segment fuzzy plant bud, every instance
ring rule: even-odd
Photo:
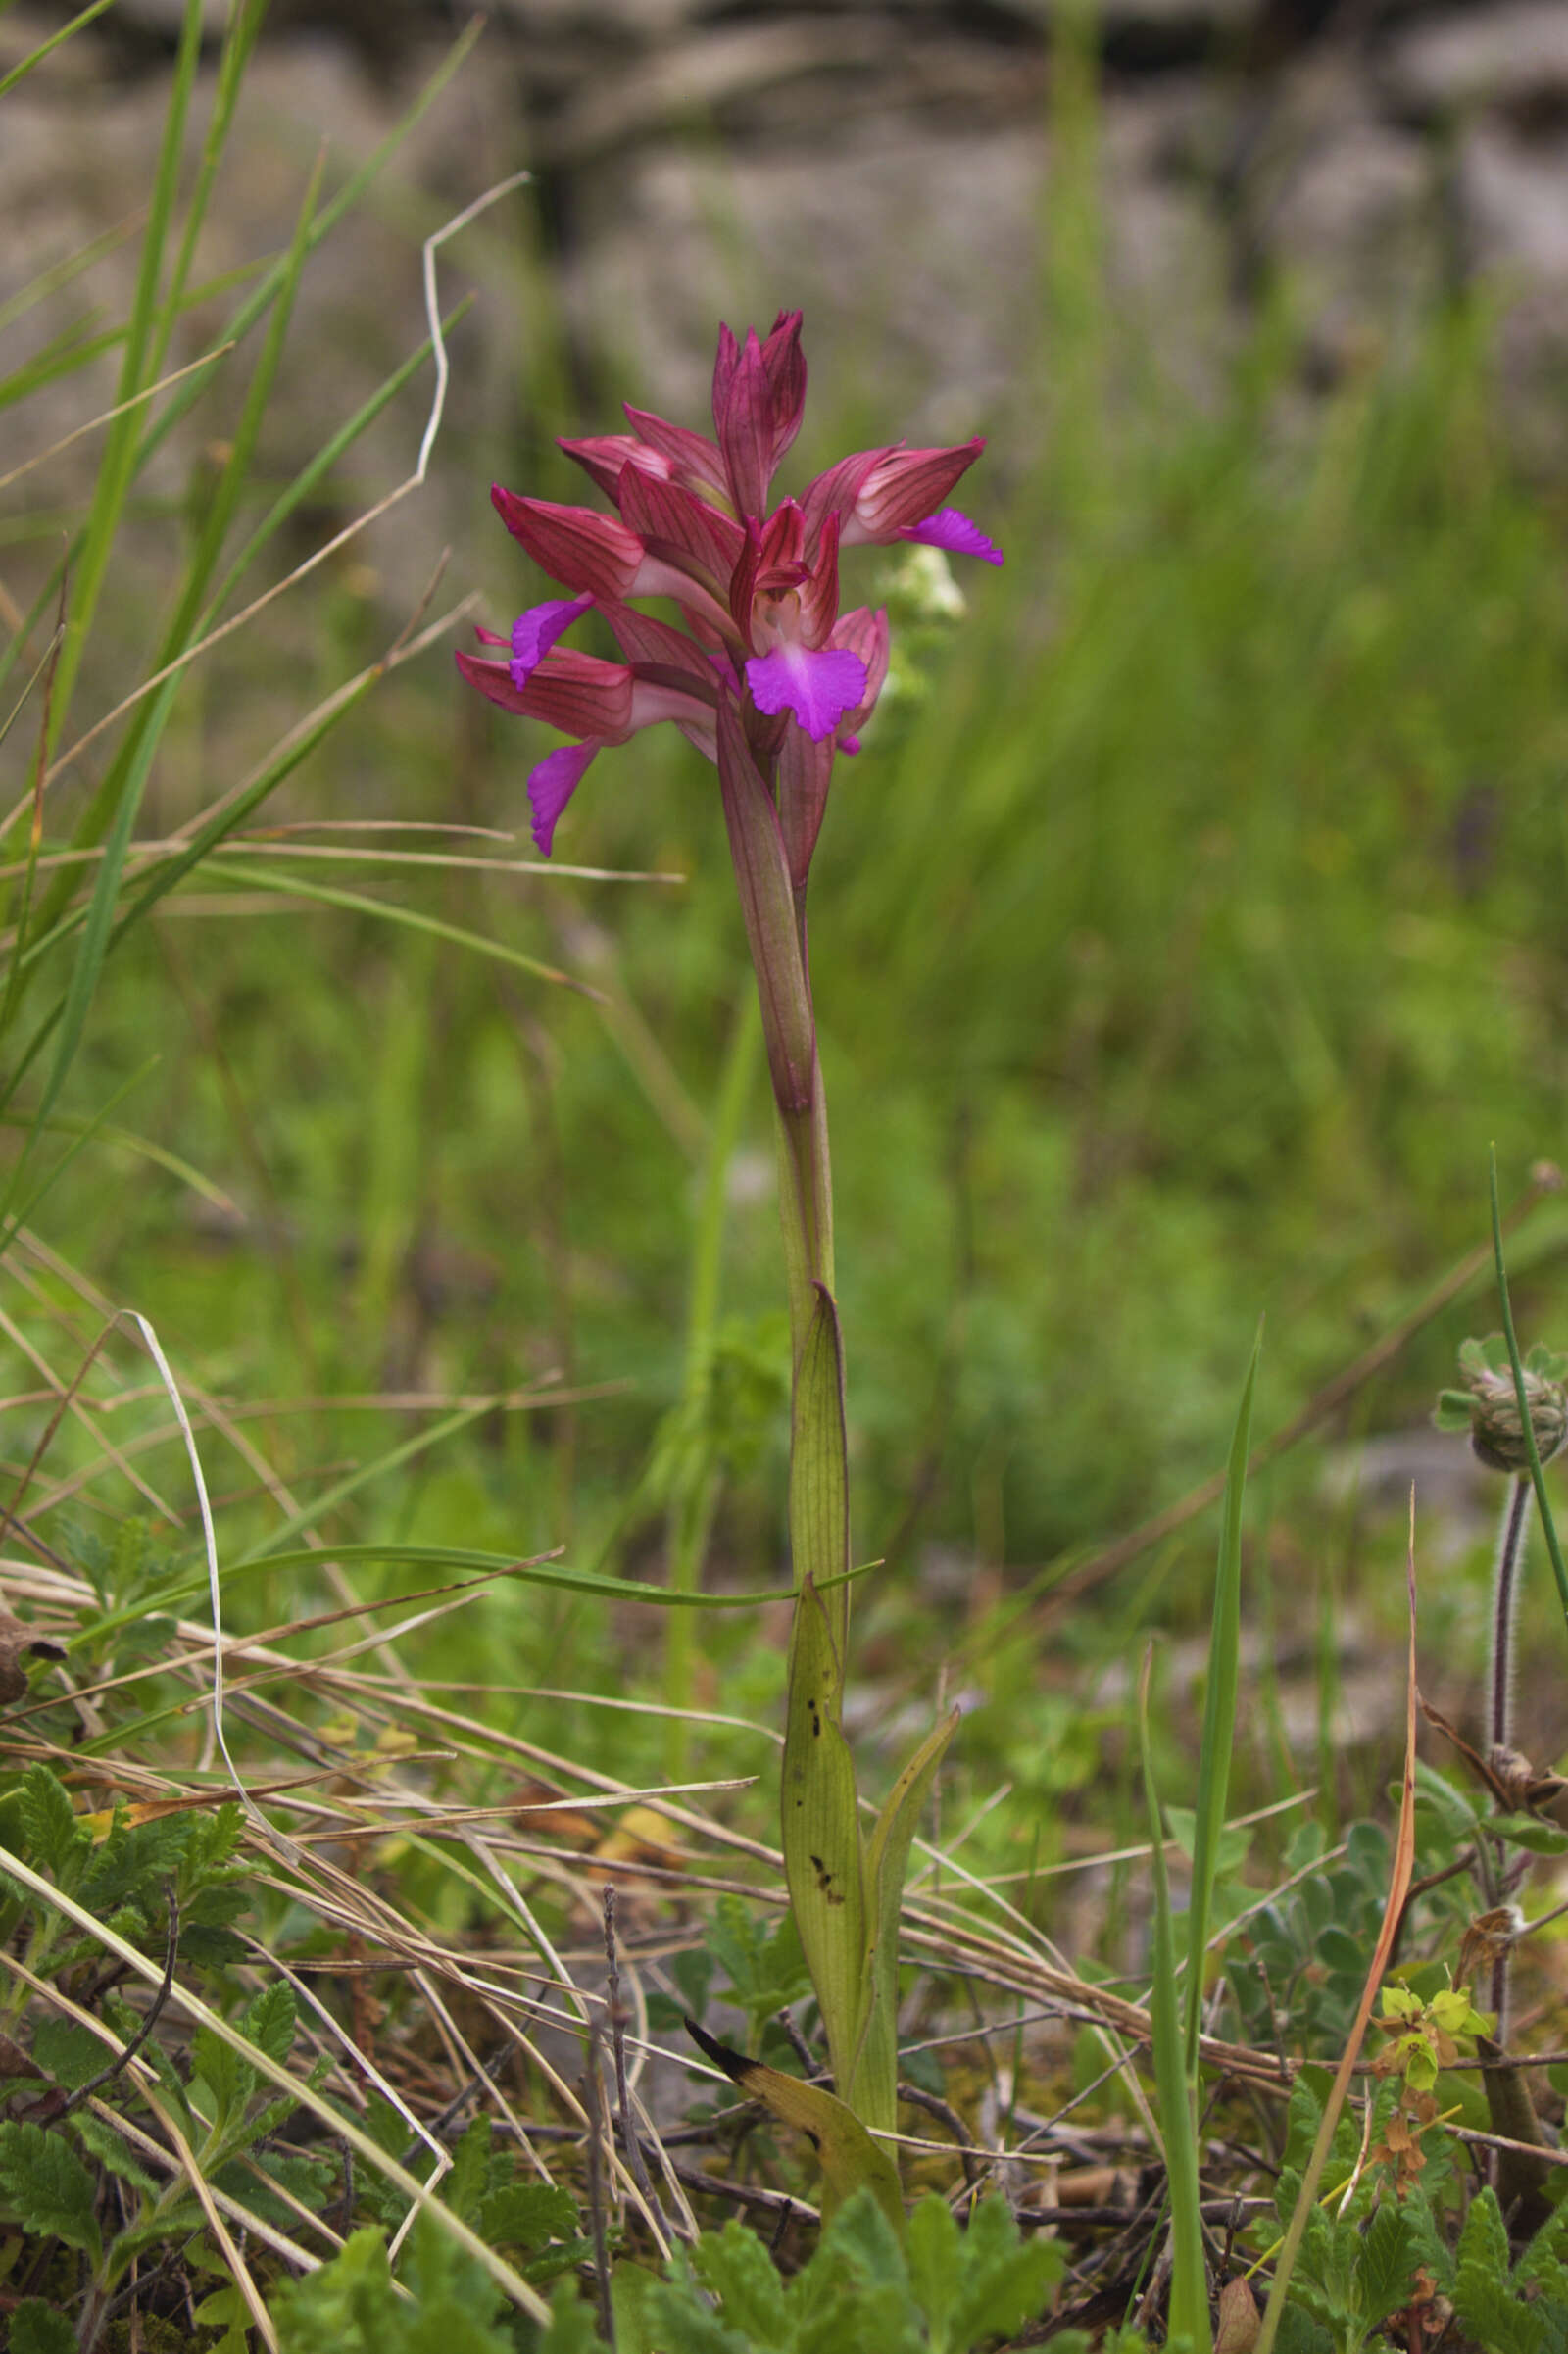
[[[1529,1473],[1529,1457],[1514,1376],[1503,1336],[1494,1335],[1485,1340],[1467,1339],[1458,1351],[1463,1387],[1443,1390],[1433,1421],[1442,1430],[1468,1431],[1474,1452],[1490,1468],[1516,1475]],[[1543,1464],[1557,1454],[1568,1441],[1568,1357],[1537,1346],[1523,1361],[1524,1390],[1538,1452]]]

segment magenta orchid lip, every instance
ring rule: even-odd
[[[855,753],[887,672],[886,613],[839,609],[839,555],[846,548],[912,541],[1001,564],[1002,553],[963,514],[942,503],[984,447],[983,438],[940,449],[878,448],[850,455],[769,512],[771,477],[801,429],[807,379],[799,311],[781,312],[765,339],[721,327],[712,382],[713,440],[628,404],[628,432],[560,442],[614,506],[614,514],[536,500],[495,485],[491,499],[508,531],[567,594],[522,612],[506,639],[481,629],[482,643],[506,649],[503,661],[458,652],[462,673],[499,708],[547,722],[571,740],[539,761],[527,780],[534,841],[548,858],[558,820],[597,753],[661,720],[672,720],[709,760],[719,760],[719,707],[733,704],[752,755],[782,791],[792,775],[803,783],[816,818],[790,861],[802,890],[836,752]],[[612,662],[559,642],[590,611],[601,613],[625,660]],[[672,600],[683,627],[653,619],[630,601]]]

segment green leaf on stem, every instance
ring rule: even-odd
[[[822,2088],[746,2057],[714,2039],[688,2018],[685,2025],[703,2052],[750,2096],[759,2100],[780,2121],[806,2133],[815,2149],[823,2174],[822,2219],[825,2225],[840,2206],[862,2187],[869,2187],[902,2244],[906,2235],[906,2222],[897,2169],[892,2159],[844,2101]]]
[[[845,2093],[858,2115],[875,2129],[892,2132],[896,2123],[897,2080],[897,1987],[899,1925],[910,1847],[917,1825],[945,1751],[958,1724],[960,1711],[956,1707],[933,1730],[902,1771],[874,1828],[866,1855],[867,1943],[862,2015],[856,2065]]]
[[[843,1353],[836,1306],[825,1287],[814,1285],[816,1300],[795,1380],[792,1414],[789,1522],[797,1587],[808,1580],[820,1589],[828,1579],[841,1578],[851,1565]],[[835,1709],[841,1697],[849,1609],[849,1587],[836,1585],[825,1604],[837,1658],[839,1681],[834,1693]]]
[[[841,1724],[842,1660],[834,1643],[823,1600],[808,1576],[797,1597],[792,1638],[782,1782],[782,1845],[791,1905],[819,2004],[835,2076],[842,2088],[852,2081],[867,1973],[865,1895],[853,1762]]]

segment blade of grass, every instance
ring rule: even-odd
[[[104,1112],[87,1117],[56,1111],[45,1124],[46,1132],[84,1137],[90,1130],[104,1143],[114,1145],[169,1174],[222,1213],[238,1218],[241,1214],[231,1196],[183,1157],[151,1139],[109,1123]],[[0,1126],[25,1127],[33,1124],[23,1115],[0,1113]],[[155,1057],[136,1075],[138,1080],[155,1066]]]
[[[376,179],[409,133],[458,73],[484,27],[483,18],[471,19],[432,76],[389,133],[318,213],[306,236],[307,259]],[[289,258],[284,257],[268,271],[252,294],[220,331],[207,357],[212,359],[240,341],[276,301],[288,277]],[[132,474],[137,475],[205,391],[205,377],[193,374],[185,389],[172,400],[135,448]],[[216,288],[249,274],[249,270],[232,272],[186,297],[186,308],[206,300]],[[94,518],[90,515],[82,533],[72,539],[68,560],[76,564]],[[78,758],[86,739],[82,739],[56,762],[50,779],[65,762]],[[108,345],[124,337],[128,345],[139,324],[134,314],[131,327],[106,337]],[[134,381],[122,370],[122,393]],[[381,513],[388,500],[372,512]],[[46,607],[52,587],[42,602]]]
[[[52,1111],[78,1050],[106,954],[126,852],[156,750],[180,682],[174,677],[141,712],[123,752],[117,758],[77,829],[75,842],[95,841],[100,818],[109,820],[105,857],[99,869],[67,992],[53,1060],[34,1113],[40,1119]],[[223,471],[208,509],[177,612],[164,644],[181,644],[195,626],[201,600],[249,471],[281,355],[306,252],[305,236],[315,212],[320,166],[308,184],[299,215],[284,283],[258,359]],[[35,1142],[36,1130],[29,1132],[0,1201],[0,1221],[9,1219]],[[56,693],[66,694],[74,618],[69,618]],[[74,887],[69,876],[62,876],[52,899],[57,907]],[[10,1087],[0,1099],[0,1109],[12,1100]],[[51,921],[52,909],[47,901],[40,917]],[[190,0],[199,24],[200,0]],[[46,742],[56,733],[53,718]]]
[[[43,465],[78,441],[110,424],[127,409],[142,406],[221,354],[215,354],[176,369],[144,387],[126,402],[88,419],[50,445],[0,476],[0,490],[6,489],[34,468]]]
[[[188,113],[200,60],[203,0],[186,0],[117,394],[117,404],[127,404],[157,370],[146,366],[153,340],[165,248],[172,227]],[[62,659],[58,708],[46,750],[52,755],[65,722],[136,465],[137,442],[142,422],[135,410],[124,408],[110,430],[79,550],[73,563],[73,606]]]
[[[18,910],[4,995],[0,1003],[0,1038],[9,1034],[23,984],[22,956],[37,873],[43,822],[43,786],[54,691],[65,633],[67,603],[66,579],[62,573],[56,621],[46,659],[47,666],[35,756],[32,816],[20,891],[14,898]]]
[[[1139,1689],[1139,1731],[1145,1800],[1150,1824],[1154,1884],[1154,1926],[1150,2009],[1158,2108],[1172,2221],[1172,2265],[1167,2332],[1173,2341],[1185,2336],[1194,2354],[1207,2354],[1212,2345],[1195,2114],[1178,1997],[1178,1977],[1165,1850],[1166,1833],[1152,1761],[1148,1703],[1154,1652],[1152,1643],[1146,1651]],[[1201,1953],[1192,1960],[1195,1974],[1201,1976]]]
[[[204,872],[206,879],[227,883],[247,891],[258,890],[371,917],[438,939],[522,970],[532,976],[591,998],[597,995],[588,984],[501,942],[402,905],[310,881],[299,875],[275,874],[252,866],[232,867],[219,859],[208,859]]]
[[[4,96],[47,58],[58,47],[92,22],[112,4],[112,0],[90,0],[90,4],[41,44],[0,79],[0,99]]]
[[[30,1221],[37,1208],[59,1179],[91,1141],[102,1133],[113,1110],[141,1085],[162,1059],[155,1054],[121,1083],[94,1114],[82,1119],[66,1151],[40,1178],[17,1210],[0,1243],[0,1256],[17,1232]],[[35,1119],[17,1123],[24,1128],[29,1145],[41,1133]]]
[[[140,217],[138,212],[59,262],[41,271],[0,305],[0,333],[39,303],[64,290],[98,262],[116,250],[133,234]],[[15,373],[5,379],[0,391],[0,404],[10,397],[9,388],[16,379]],[[74,321],[75,331],[79,331],[86,321]]]
[[[1230,1764],[1236,1729],[1241,1627],[1242,1518],[1252,1411],[1262,1339],[1260,1323],[1247,1373],[1229,1453],[1218,1553],[1198,1786],[1190,1901],[1184,2035],[1185,2072],[1191,2094],[1196,2097],[1205,1960],[1220,1839],[1225,1823]]]
[[[167,291],[161,304],[149,371],[156,375],[162,370],[176,324],[218,171],[233,123],[247,69],[265,20],[269,0],[231,0],[220,54],[214,98],[195,182],[186,203],[183,229]],[[279,292],[291,301],[286,282]]]
[[[468,600],[349,680],[286,736],[258,771],[223,802],[175,858],[162,866],[115,926],[109,945],[109,952],[206,856],[208,846],[233,829],[308,758],[381,678],[421,653],[467,612]],[[41,1020],[0,1086],[0,1119],[13,1095],[63,1017],[67,1001],[63,995]],[[89,908],[81,906],[61,921],[51,933],[34,941],[24,961],[33,962],[85,923]],[[384,913],[383,903],[372,903]]]

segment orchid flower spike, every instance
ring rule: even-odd
[[[913,541],[1002,564],[1001,551],[945,498],[985,446],[980,438],[946,449],[879,448],[850,456],[769,511],[771,478],[801,429],[807,379],[799,312],[781,312],[765,338],[721,327],[712,384],[713,439],[628,405],[628,431],[560,443],[612,505],[614,514],[531,499],[496,485],[491,499],[508,531],[566,593],[520,613],[508,637],[477,633],[501,658],[457,654],[463,675],[500,708],[555,725],[570,740],[536,765],[528,780],[534,841],[548,858],[559,819],[596,753],[660,720],[672,720],[710,761],[724,759],[720,705],[736,707],[747,748],[776,797],[796,890],[803,893],[836,751],[855,752],[888,669],[886,613],[839,608],[839,554],[850,547]],[[559,643],[590,611],[600,613],[623,659],[616,662]],[[679,626],[637,610],[644,598],[672,602]]]

